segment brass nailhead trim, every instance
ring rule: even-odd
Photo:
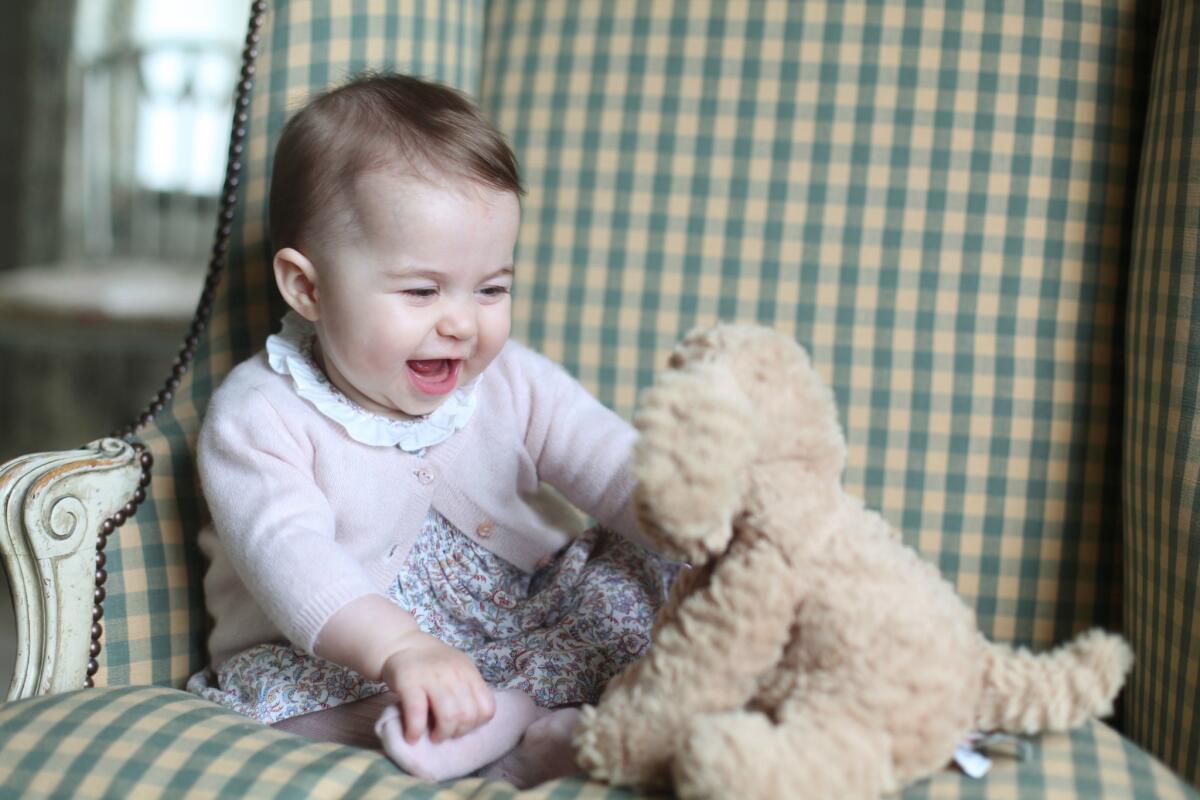
[[[137,508],[146,498],[146,488],[150,485],[153,457],[141,442],[135,442],[132,446],[139,455],[139,461],[142,472],[138,487],[130,501],[101,524],[96,547],[96,565],[93,616],[93,623],[91,627],[91,642],[84,686],[91,689],[94,685],[93,677],[99,669],[98,659],[102,646],[103,627],[100,622],[103,616],[103,602],[106,596],[106,592],[103,586],[107,579],[105,547],[109,536],[135,513]]]

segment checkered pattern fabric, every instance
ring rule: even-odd
[[[380,798],[504,800],[632,800],[645,795],[574,779],[561,780],[521,793],[504,783],[469,779],[433,786],[402,775],[384,756],[360,749],[315,743],[264,727],[237,714],[177,690],[158,687],[114,687],[32,699],[0,707],[0,735],[4,742],[4,769],[0,771],[0,797],[42,798],[47,797],[195,797]],[[1080,797],[1095,800],[1110,798],[1193,798],[1197,795],[1170,772],[1105,725],[1096,722],[1068,735],[1045,736],[1030,759],[1020,761],[998,754],[987,780],[975,781],[950,768],[904,792],[903,798],[1047,799]]]
[[[1165,2],[1154,63],[1137,204],[1128,319],[1125,439],[1125,623],[1139,657],[1127,690],[1128,731],[1138,741],[1194,782],[1200,782],[1200,516],[1200,456],[1190,448],[1200,442],[1200,285],[1200,149],[1200,8],[1187,0]]]
[[[528,187],[514,296],[515,335],[565,364],[607,403],[627,415],[678,337],[693,325],[724,319],[762,321],[797,335],[836,390],[851,449],[847,482],[936,563],[975,607],[986,633],[1043,647],[1091,624],[1117,625],[1120,615],[1122,320],[1144,67],[1153,42],[1153,22],[1135,0],[951,3],[940,0],[740,3],[696,0],[576,3],[563,0],[294,0],[272,5],[261,39],[228,268],[193,365],[171,404],[141,436],[156,458],[150,498],[108,543],[109,573],[98,690],[0,708],[5,750],[0,780],[46,795],[63,788],[125,795],[134,776],[164,793],[181,781],[197,793],[333,793],[508,797],[507,790],[465,781],[444,790],[409,783],[368,753],[303,743],[164,688],[116,688],[143,682],[176,687],[204,663],[203,563],[193,543],[204,513],[193,464],[196,433],[210,392],[232,366],[258,349],[283,310],[269,280],[264,208],[271,147],[289,112],[309,94],[365,67],[392,68],[446,81],[475,94],[518,150]],[[1069,737],[1050,737],[1034,763],[1005,767],[981,784],[946,776],[913,791],[912,796],[1185,796],[1186,789],[1110,728],[1094,724]],[[561,781],[531,797],[624,797],[593,785]],[[1163,574],[1172,566],[1157,549],[1138,563]],[[1156,620],[1143,624],[1139,648],[1153,647]],[[1165,673],[1171,656],[1162,650],[1153,668]]]

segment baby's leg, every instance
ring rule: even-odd
[[[551,711],[530,725],[517,747],[479,773],[483,777],[507,781],[521,789],[533,787],[552,779],[582,773],[575,761],[572,740],[576,724],[580,715],[576,707],[565,707]]]
[[[386,705],[375,724],[375,730],[388,756],[408,773],[427,780],[440,781],[466,775],[494,761],[515,747],[530,726],[552,712],[538,706],[524,693],[515,689],[495,690],[496,712],[491,720],[468,734],[434,744],[427,733],[415,743],[408,743],[404,737],[401,717],[395,701]]]

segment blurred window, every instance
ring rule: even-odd
[[[67,190],[66,227],[78,256],[87,259],[138,259],[195,264],[203,261],[215,226],[216,200],[222,185],[237,71],[248,3],[237,0],[79,0],[73,51],[76,124],[68,141],[67,180],[76,183]]]

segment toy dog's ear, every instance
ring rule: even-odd
[[[821,378],[804,349],[789,338],[773,334],[771,342],[780,355],[771,360],[778,365],[771,388],[758,405],[762,415],[773,420],[773,446],[779,448],[779,456],[793,458],[818,475],[839,480],[845,468],[847,456],[846,438],[838,420],[838,410],[834,394]]]
[[[645,393],[633,421],[641,435],[635,450],[635,475],[638,481],[635,499],[643,532],[655,548],[697,565],[725,549],[732,534],[732,521],[743,506],[743,497],[749,482],[749,466],[758,446],[758,415],[732,372],[720,362],[692,362],[664,373],[657,384]]]

